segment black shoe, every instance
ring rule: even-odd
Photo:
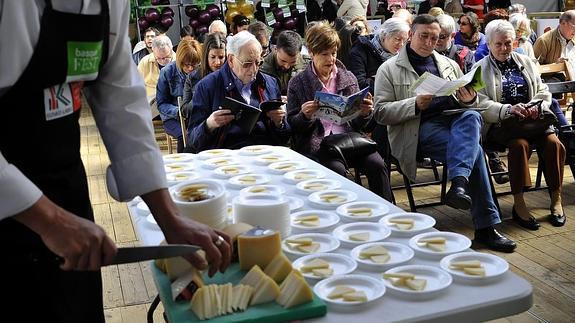
[[[467,179],[462,176],[458,176],[452,179],[451,186],[445,197],[445,204],[456,209],[466,210],[470,209],[472,200],[467,191]]]
[[[516,243],[502,235],[492,226],[485,228],[476,230],[475,232],[474,241],[482,244],[492,250],[510,253],[514,251],[516,247]]]
[[[564,225],[566,221],[566,216],[563,214],[557,214],[551,213],[548,217],[549,221],[552,225],[556,227],[560,227]]]
[[[497,159],[493,159],[489,160],[489,166],[492,173],[507,172],[507,169],[505,163],[498,158]],[[503,174],[493,175],[494,181],[498,184],[504,184],[508,182],[509,182],[509,177],[507,173]]]
[[[539,229],[540,225],[535,218],[531,216],[528,221],[521,218],[513,207],[512,212],[512,219],[520,225],[520,226],[530,230],[534,231]]]

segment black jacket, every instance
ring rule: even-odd
[[[360,36],[351,49],[350,58],[348,69],[356,76],[360,90],[361,88],[369,87],[372,94],[374,93],[374,86],[375,76],[379,67],[384,61],[393,56],[393,55],[386,52],[381,56],[370,41],[375,35],[370,35],[368,36]]]

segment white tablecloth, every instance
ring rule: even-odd
[[[399,298],[388,291],[380,300],[368,305],[352,307],[347,311],[329,307],[326,317],[310,320],[314,322],[351,322],[356,319],[362,323],[373,322],[420,321],[433,322],[466,322],[483,321],[513,315],[528,310],[532,304],[532,287],[527,281],[511,272],[507,272],[502,278],[489,284],[472,285],[455,281],[443,292],[433,299],[417,301]],[[287,156],[293,161],[301,161],[307,164],[307,168],[321,170],[326,173],[326,178],[338,180],[342,183],[342,189],[350,190],[358,194],[358,201],[374,201],[387,204],[393,213],[403,211],[368,190],[347,179],[342,177],[321,165],[287,148],[274,146],[274,152]],[[295,184],[288,183],[281,174],[273,174],[266,166],[258,165],[253,162],[256,156],[246,156],[234,151],[234,158],[242,159],[242,165],[248,165],[254,170],[254,174],[265,174],[271,177],[271,184],[286,187],[287,195],[302,199],[306,202],[300,210],[314,209],[307,200],[307,196],[296,191]],[[158,227],[148,222],[143,214],[139,213],[135,202],[128,205],[137,235],[143,245],[158,245],[163,239],[163,235]],[[239,190],[230,186],[225,179],[215,176],[213,170],[204,167],[203,162],[196,157],[193,162],[195,172],[199,172],[203,177],[221,180],[228,190],[228,201],[239,194]],[[408,264],[419,264],[439,267],[439,261],[420,257],[416,254]],[[363,274],[381,279],[381,272],[370,272],[358,268],[353,274]],[[393,235],[384,240],[408,244],[409,237],[397,237]],[[334,252],[349,255],[350,249],[342,246]]]

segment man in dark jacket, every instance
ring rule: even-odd
[[[278,37],[275,47],[271,54],[265,57],[264,62],[261,68],[261,71],[270,75],[277,79],[280,86],[281,94],[286,97],[287,93],[287,89],[289,81],[295,75],[304,70],[307,65],[301,54],[302,44],[301,37],[294,31],[287,30],[281,32]]]
[[[229,97],[252,106],[258,107],[261,102],[280,99],[280,93],[279,86],[274,78],[259,71],[259,67],[262,63],[261,56],[262,49],[260,44],[252,34],[246,31],[242,31],[230,38],[227,47],[227,62],[218,70],[211,73],[198,83],[192,100],[193,112],[190,117],[188,128],[189,143],[195,152],[216,148],[238,148],[254,144],[286,145],[290,137],[291,130],[285,119],[286,112],[282,108],[262,113],[251,132],[242,129],[229,109],[223,105],[225,97]]]

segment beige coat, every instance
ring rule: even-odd
[[[486,134],[490,124],[497,123],[510,116],[505,114],[506,110],[505,105],[500,102],[502,98],[501,74],[493,58],[489,54],[475,64],[480,65],[482,70],[482,76],[486,87],[479,91],[479,107],[488,109],[482,112],[482,117],[487,125],[484,130]],[[542,82],[536,63],[527,56],[512,52],[511,57],[518,65],[528,85],[529,94],[524,103],[541,100],[543,99],[542,108],[548,110],[551,103],[551,94],[548,90],[548,86]]]
[[[360,16],[366,17],[367,8],[368,0],[344,0],[340,6],[337,12],[337,17],[348,16],[354,18]]]
[[[563,47],[561,43],[561,36],[559,31],[559,27],[558,27],[545,33],[538,38],[533,46],[534,54],[535,58],[539,61],[540,64],[547,64],[556,63],[558,59],[562,56],[562,51]],[[572,38],[569,42],[575,42]]]
[[[375,121],[388,126],[388,134],[392,155],[397,159],[402,170],[409,179],[416,180],[416,159],[420,121],[420,113],[416,114],[415,105],[416,95],[408,89],[419,77],[409,62],[405,45],[397,55],[389,59],[379,67],[376,75],[374,93]],[[460,68],[456,62],[433,51],[433,56],[440,74],[446,79],[453,80],[459,78],[462,74]],[[473,102],[469,107],[474,107],[477,102]]]
[[[160,71],[158,64],[152,52],[142,59],[138,65],[138,70],[140,74],[144,80],[147,96],[149,100],[155,98],[156,92],[156,87],[158,82]],[[172,60],[175,61],[176,57],[175,53],[172,50]]]

